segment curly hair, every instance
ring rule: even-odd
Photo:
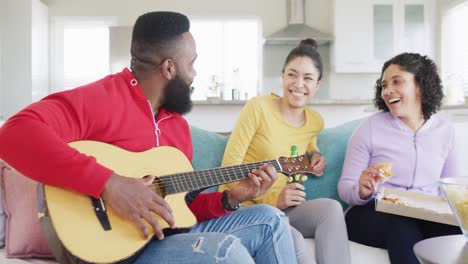
[[[319,72],[319,76],[318,80],[321,80],[322,76],[323,67],[320,54],[317,49],[318,49],[318,43],[313,39],[303,39],[298,46],[291,50],[287,57],[283,66],[282,72],[284,73],[285,68],[288,63],[292,60],[298,57],[309,57],[312,61]]]
[[[178,41],[183,33],[188,32],[190,28],[190,23],[188,18],[182,14],[174,12],[159,11],[157,12],[150,12],[142,15],[137,19],[133,28],[131,46],[131,66],[132,70],[139,70],[146,71],[159,64],[164,59],[172,57],[178,48]]]
[[[437,65],[429,58],[416,53],[402,53],[385,62],[382,69],[380,78],[376,82],[374,104],[379,110],[390,111],[381,96],[382,88],[381,80],[386,69],[392,64],[400,66],[403,70],[414,74],[414,78],[416,83],[420,88],[421,95],[422,111],[425,120],[427,120],[440,109],[443,97],[443,88],[440,77],[437,72]]]

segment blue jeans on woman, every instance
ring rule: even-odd
[[[154,263],[237,263],[241,264],[258,263],[296,263],[295,251],[288,220],[284,213],[277,209],[268,205],[257,205],[248,207],[243,207],[232,213],[213,219],[199,223],[187,233],[169,236],[162,240],[154,239],[143,251],[135,263],[139,264]]]

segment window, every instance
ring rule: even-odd
[[[109,51],[109,31],[110,19],[100,19],[94,18],[90,19],[84,18],[56,18],[52,23],[51,60],[51,84],[52,92],[66,90],[95,81],[109,74],[110,74]]]
[[[64,81],[64,89],[68,89],[97,80],[109,74],[109,28],[105,26],[89,26],[75,25],[64,28],[64,63],[63,67]]]
[[[464,33],[468,24],[468,2],[465,2],[450,9],[443,18],[442,27],[442,75],[447,92],[447,96],[450,100],[454,97],[454,101],[462,101],[462,96],[468,96],[468,35]]]
[[[193,18],[191,22],[191,32],[196,41],[198,57],[194,66],[197,72],[193,85],[194,91],[192,95],[192,100],[204,100],[208,98],[231,100],[232,98],[244,100],[257,95],[260,84],[261,38],[259,19],[209,19]],[[109,20],[67,18],[58,20],[53,23],[52,38],[56,47],[51,47],[52,53],[52,74],[51,79],[53,91],[65,90],[94,81],[110,73],[120,71],[123,66],[128,66],[130,61],[130,47],[132,27],[111,27]]]
[[[195,66],[197,74],[193,84],[194,90],[192,97],[193,100],[204,100],[207,98],[219,98],[227,100],[238,99],[244,100],[257,95],[259,86],[260,58],[260,23],[258,19],[235,19],[227,20],[205,19],[191,19],[191,31],[196,41],[198,57]]]

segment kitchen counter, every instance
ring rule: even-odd
[[[192,111],[185,116],[189,124],[212,131],[219,132],[225,132],[232,131],[234,125],[247,101],[243,100],[225,100],[212,99],[208,100],[194,100],[194,105]],[[373,106],[371,100],[363,100],[359,99],[355,100],[314,99],[308,104],[312,109],[320,113],[324,117],[326,127],[332,127],[340,124],[346,121],[365,117],[373,113],[364,111],[364,110]]]
[[[443,105],[441,106],[441,110],[455,110],[464,109],[468,109],[468,103],[464,103],[462,104],[457,104]],[[372,105],[368,106],[370,107],[365,108],[365,111],[368,112],[375,112],[378,110]]]
[[[462,104],[456,104],[446,105],[442,105],[441,109],[468,109],[468,102],[466,102]]]
[[[320,106],[324,106],[328,105],[331,106],[335,105],[340,106],[348,105],[351,106],[366,105],[373,106],[372,100],[368,99],[314,99],[307,105],[313,106],[315,105]],[[227,100],[211,99],[206,100],[193,100],[194,105],[243,105],[248,101],[244,100]],[[468,102],[465,103],[459,104],[442,105],[442,109],[468,109]],[[366,109],[370,111],[372,108]]]
[[[194,101],[194,105],[192,111],[185,116],[190,124],[208,130],[218,132],[227,132],[232,130],[235,123],[241,112],[243,107],[247,101],[243,100],[224,100],[213,99],[209,100],[198,100]],[[377,111],[373,105],[372,100],[368,99],[340,100],[341,99],[313,99],[309,104],[310,107],[321,114],[325,121],[325,127],[332,127],[338,125],[347,121],[366,117],[373,114]],[[440,113],[452,120],[466,120],[468,115],[468,103],[453,105],[443,105]]]
[[[312,106],[317,105],[371,105],[372,101],[368,99],[354,99],[350,100],[338,99],[313,99],[308,105]],[[195,100],[193,101],[194,105],[243,105],[248,101],[244,100],[225,100],[213,99],[209,99],[207,100]]]

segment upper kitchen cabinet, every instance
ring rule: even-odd
[[[341,73],[375,73],[380,72],[383,63],[390,58],[402,52],[416,52],[433,57],[434,35],[435,4],[434,0],[335,0],[334,7],[335,12],[334,19],[335,41],[333,47],[333,66],[335,71]]]

